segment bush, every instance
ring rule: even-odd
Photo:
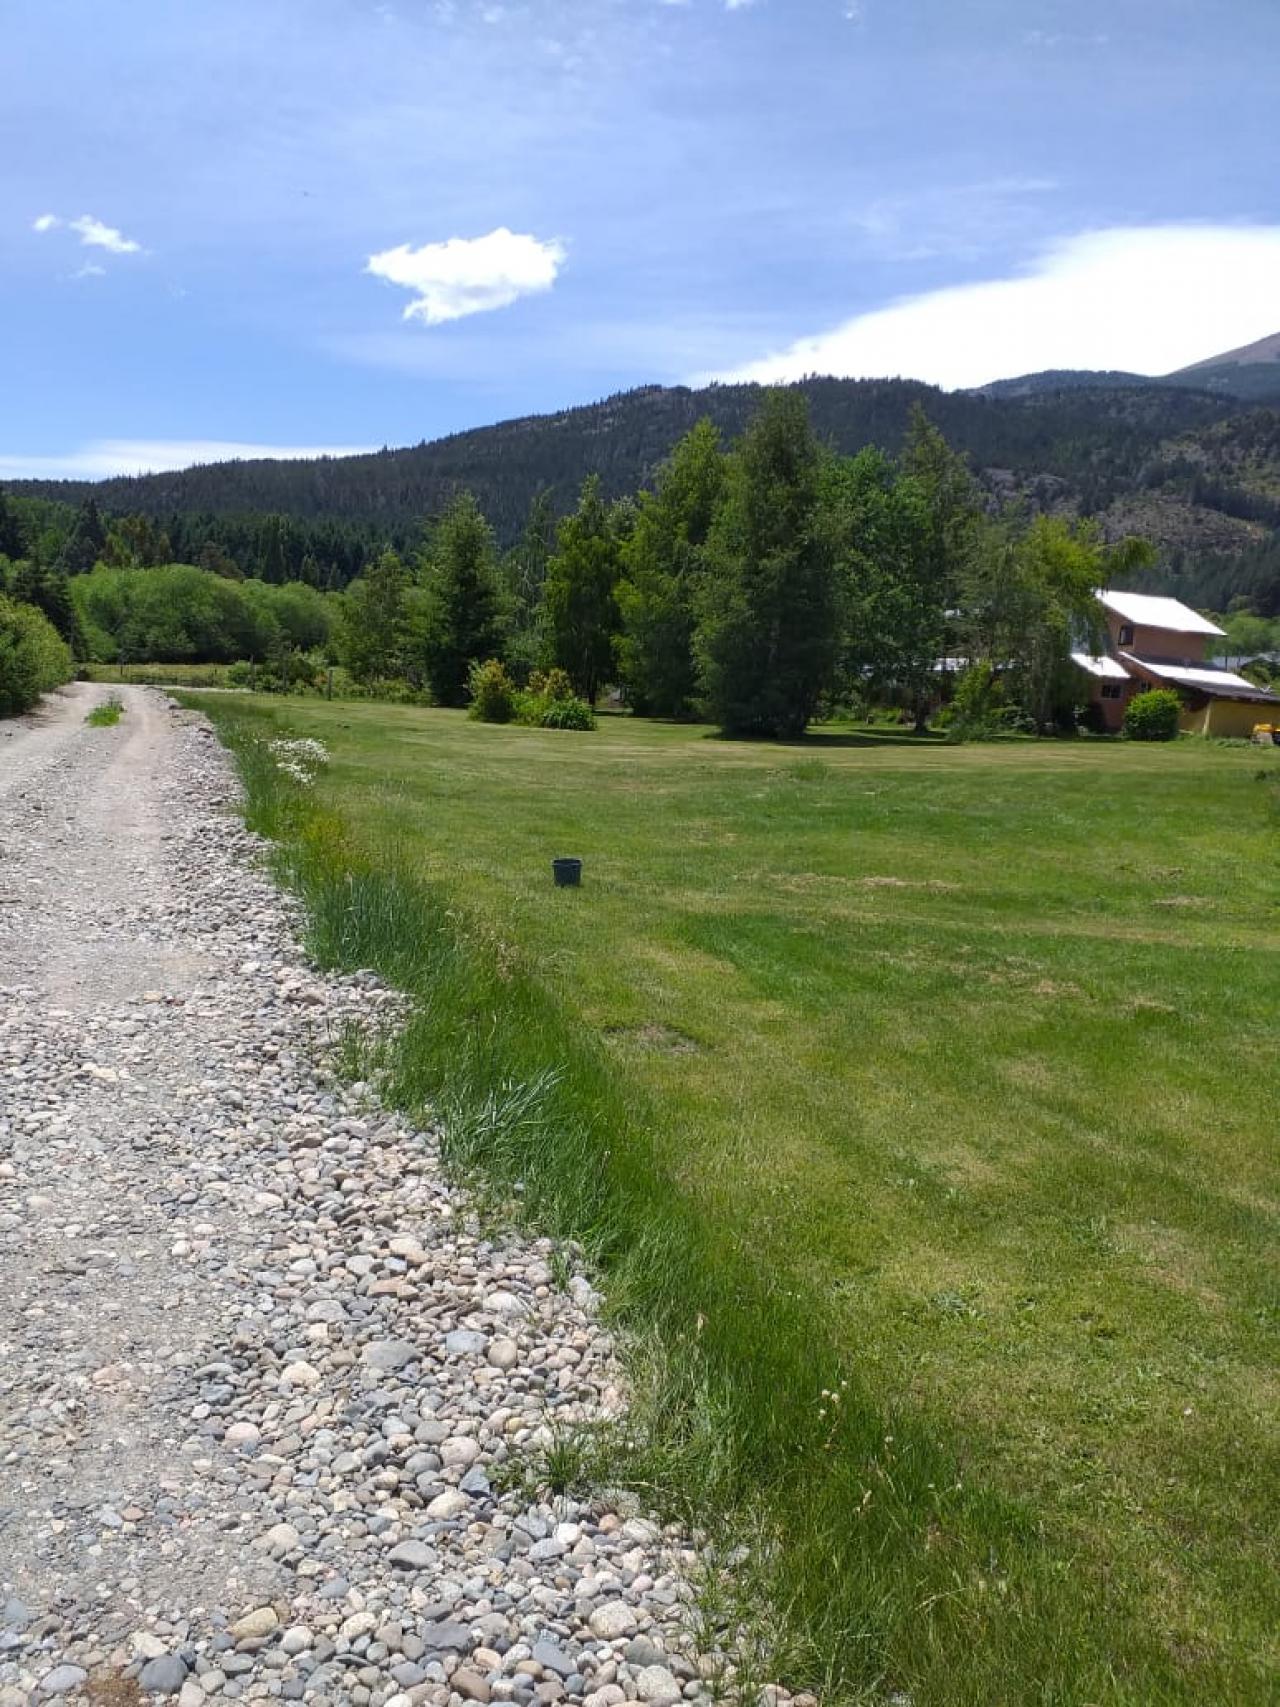
[[[473,719],[489,723],[504,724],[511,722],[516,712],[516,695],[515,690],[501,662],[491,659],[483,663],[473,662],[468,673],[468,687],[471,699],[469,716]]]
[[[571,694],[567,697],[551,697],[545,692],[527,693],[516,697],[516,718],[519,723],[526,726],[553,729],[589,731],[596,729],[596,720],[592,708],[586,701]]]
[[[593,710],[584,699],[571,695],[566,698],[548,698],[543,705],[540,722],[541,728],[588,731],[596,729],[596,719]]]
[[[19,714],[32,708],[43,694],[70,679],[73,669],[70,650],[46,617],[34,607],[0,596],[0,716]]]
[[[951,703],[935,721],[939,727],[947,727],[956,740],[984,740],[1003,732],[1007,729],[1006,706],[1001,685],[990,663],[980,662],[970,666],[958,678]]]
[[[1177,737],[1182,704],[1179,695],[1170,689],[1154,689],[1137,694],[1129,701],[1124,714],[1123,733],[1129,740],[1168,741]]]

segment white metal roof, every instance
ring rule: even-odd
[[[1127,623],[1181,633],[1220,636],[1225,632],[1174,598],[1103,589],[1099,591],[1098,598],[1104,607]]]
[[[1071,656],[1074,663],[1094,677],[1109,679],[1129,679],[1129,672],[1113,658],[1106,656],[1094,656],[1081,652],[1073,652]]]
[[[1215,692],[1229,697],[1234,693],[1246,694],[1251,697],[1276,697],[1249,680],[1231,671],[1152,662],[1137,655],[1122,653],[1121,657],[1137,665],[1143,670],[1162,679],[1186,686]]]

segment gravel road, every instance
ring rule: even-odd
[[[442,1173],[432,1141],[326,1074],[325,1052],[346,1017],[374,1018],[395,998],[370,975],[322,979],[305,965],[290,904],[263,876],[258,846],[234,816],[236,783],[208,727],[150,689],[120,688],[127,712],[115,728],[89,728],[84,715],[108,690],[83,683],[49,699],[40,715],[0,727],[0,1707],[59,1699],[299,1700],[406,1707],[414,1703],[691,1701],[706,1698],[710,1662],[692,1657],[681,1633],[692,1550],[621,1500],[536,1499],[520,1476],[559,1425],[618,1410],[617,1371],[585,1278],[557,1286],[546,1242],[481,1232]]]

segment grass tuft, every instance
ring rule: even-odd
[[[112,727],[119,723],[124,714],[124,706],[119,697],[113,694],[104,701],[90,710],[85,719],[86,724],[95,727]]]

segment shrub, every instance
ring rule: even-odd
[[[573,686],[570,676],[564,669],[557,666],[546,671],[540,691],[543,698],[552,701],[569,701],[575,698]]]
[[[1168,689],[1155,689],[1138,694],[1129,701],[1124,714],[1123,733],[1129,739],[1151,741],[1168,741],[1177,737],[1181,710],[1181,700],[1177,693]]]
[[[596,729],[596,720],[593,710],[584,699],[572,695],[564,698],[549,698],[544,701],[539,725],[544,728],[570,730],[588,731]]]
[[[42,694],[70,679],[73,669],[70,650],[46,617],[34,607],[0,596],[0,716],[20,714],[34,706]]]
[[[526,726],[553,729],[589,731],[596,729],[596,719],[591,706],[583,699],[573,696],[552,698],[545,691],[541,693],[527,693],[516,697],[516,718],[519,723]]]
[[[469,715],[473,719],[490,723],[505,724],[511,721],[516,711],[516,693],[504,667],[498,660],[492,659],[485,662],[473,662],[468,673],[468,686],[471,699]]]

